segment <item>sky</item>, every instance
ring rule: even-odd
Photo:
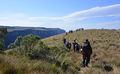
[[[120,29],[120,0],[0,0],[0,25],[3,26],[20,26],[37,27],[41,27],[54,28],[58,28],[65,29],[66,31],[70,30],[74,30],[79,28],[92,29],[98,29],[102,28],[109,29]]]

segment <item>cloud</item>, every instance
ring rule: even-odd
[[[100,18],[103,17],[101,18],[110,17],[119,17],[120,19],[120,4],[116,4],[114,5],[107,6],[101,7],[96,7],[85,10],[74,12],[65,16],[57,17],[32,17],[27,15],[23,13],[20,13],[6,14],[7,15],[3,14],[5,15],[0,14],[0,25],[18,26],[32,26],[37,27],[37,26],[41,27],[39,26],[44,27],[57,27],[65,29],[69,29],[81,27],[87,27],[85,28],[91,27],[88,25],[93,25],[86,22],[86,24],[85,25],[80,23],[80,21],[89,20],[90,18],[94,18],[96,21],[96,18]],[[115,21],[109,22],[110,21],[106,22],[102,22],[100,23],[92,24],[95,26],[106,25],[110,27],[111,23],[112,24],[116,25],[114,24],[120,25],[120,22],[119,21]],[[78,24],[80,25],[73,25],[77,22],[79,22]]]
[[[112,5],[103,7],[97,7],[85,10],[81,11],[78,11],[70,14],[66,16],[60,17],[31,17],[28,19],[33,20],[54,20],[69,21],[79,21],[84,20],[89,18],[102,17],[112,17],[110,16],[115,17],[120,17],[120,4],[114,4],[116,5]]]

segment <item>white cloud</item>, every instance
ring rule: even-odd
[[[70,21],[77,21],[84,20],[88,18],[101,17],[108,17],[112,16],[116,17],[120,17],[120,4],[116,4],[114,5],[102,7],[97,7],[86,10],[80,11],[75,12],[66,16],[60,17],[31,17],[28,19],[33,20],[55,20]]]
[[[1,13],[0,18],[0,25],[4,25],[17,26],[31,26],[38,27],[36,26],[52,27],[56,27],[63,28],[67,29],[71,24],[72,27],[70,28],[73,28],[74,22],[79,21],[81,21],[86,20],[90,18],[94,18],[98,17],[97,18],[101,17],[105,18],[103,17],[120,17],[120,4],[116,4],[114,5],[107,6],[101,7],[97,7],[81,11],[79,11],[69,14],[65,16],[57,17],[33,17],[29,16],[29,17],[26,15],[22,13],[11,14],[3,15]],[[115,22],[100,23],[96,23],[96,25],[101,24],[102,26],[102,24],[106,25],[104,24],[108,25],[108,23],[114,24],[118,24],[120,25],[120,22],[117,22],[117,23],[114,21]],[[91,25],[92,24],[86,23],[86,27],[87,25]],[[80,25],[82,25],[81,23]]]

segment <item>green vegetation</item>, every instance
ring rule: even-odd
[[[81,31],[74,32],[72,33],[68,33],[67,35],[63,34],[51,37],[44,39],[41,40],[40,37],[33,35],[27,35],[23,37],[18,37],[15,41],[15,42],[10,45],[10,49],[5,51],[0,51],[0,74],[119,74],[120,72],[120,48],[120,32],[116,31],[108,30],[83,30]],[[89,39],[93,48],[93,53],[91,57],[91,61],[88,68],[82,68],[81,65],[82,61],[82,57],[81,53],[75,53],[74,54],[73,49],[68,50],[63,43],[63,38],[64,38],[68,39],[66,40],[72,43],[73,39],[77,39],[77,41],[81,46],[82,42],[86,39]],[[109,66],[113,68],[113,70],[108,72],[104,70],[104,62]]]
[[[59,58],[60,60],[64,60],[61,62],[64,62],[66,60],[69,64],[68,69],[71,68],[72,68],[73,72],[75,72],[75,74],[77,69],[77,72],[78,73],[85,74],[89,73],[88,74],[90,73],[95,74],[98,72],[99,74],[103,74],[104,72],[107,73],[107,72],[106,72],[102,70],[103,68],[103,64],[102,64],[104,61],[109,65],[113,66],[113,70],[114,71],[109,72],[108,73],[112,74],[116,74],[116,72],[120,73],[120,70],[118,66],[120,61],[117,59],[120,59],[120,32],[116,31],[101,29],[91,29],[91,30],[75,31],[72,33],[63,34],[47,38],[42,40],[44,43],[51,47],[54,46],[60,47],[64,47],[63,40],[62,42],[63,38],[66,38],[68,42],[71,42],[72,43],[75,38],[79,44],[82,45],[82,41],[83,43],[85,39],[89,39],[90,42],[93,49],[93,53],[91,57],[91,61],[89,65],[91,67],[87,69],[87,67],[84,71],[84,69],[80,67],[82,62],[82,56],[79,52],[78,54],[73,52],[73,49],[70,50],[70,52],[66,53],[63,58]],[[56,39],[56,41],[53,40]],[[78,71],[79,70],[80,68],[80,71]],[[116,65],[114,66],[112,65]],[[90,69],[91,68],[93,69]]]
[[[0,50],[0,54],[5,54],[5,52]]]
[[[31,35],[27,35],[23,37],[23,38],[19,36],[15,41],[16,42],[12,43],[14,46],[13,48],[10,43],[10,46],[9,44],[10,49],[4,52],[8,55],[0,55],[5,57],[1,59],[6,59],[8,62],[2,61],[4,63],[9,63],[11,67],[8,70],[6,66],[2,66],[0,67],[6,69],[4,70],[0,70],[2,73],[7,74],[7,73],[12,74],[14,72],[16,74],[25,74],[26,72],[29,73],[27,72],[33,73],[34,71],[37,72],[41,72],[39,73],[43,72],[48,73],[50,72],[51,74],[60,72],[61,71],[58,71],[62,69],[60,60],[57,59],[61,56],[61,55],[66,53],[67,52],[66,48],[62,47],[58,47],[54,46],[55,47],[49,47],[45,44],[41,40],[39,36],[37,36],[30,34]],[[10,60],[7,60],[8,59],[12,59],[11,58],[17,60],[13,63],[12,62],[14,61]],[[30,67],[27,67],[29,66],[25,64],[30,64]],[[21,71],[22,68],[27,68],[25,69]],[[25,65],[21,67],[20,65],[24,64],[22,65]],[[40,61],[36,63],[37,60]],[[17,64],[14,65],[14,63],[15,63]],[[61,74],[63,72],[62,70]],[[27,58],[25,59],[22,58]],[[37,64],[38,63],[40,64]]]
[[[14,43],[11,43],[8,47],[8,49],[10,49],[14,48],[18,46],[20,46],[21,40],[22,42],[22,37],[20,36],[18,36]]]
[[[68,67],[68,65],[69,65],[67,61],[65,61],[64,63],[63,61],[62,68],[66,71]]]
[[[7,33],[7,29],[5,28],[0,28],[0,49],[1,51],[4,44],[4,40]]]

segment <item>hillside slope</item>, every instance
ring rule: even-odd
[[[120,60],[117,59],[120,59],[120,33],[119,31],[107,30],[100,30],[92,29],[92,30],[76,31],[75,31],[72,33],[58,35],[47,38],[42,40],[44,43],[50,46],[54,46],[65,47],[65,44],[64,46],[62,39],[63,41],[63,37],[64,38],[68,39],[66,40],[72,43],[74,39],[77,39],[77,41],[81,46],[82,42],[86,39],[90,39],[89,40],[91,43],[91,45],[93,49],[93,53],[91,57],[91,61],[89,65],[89,68],[81,68],[80,66],[82,62],[82,57],[81,53],[74,53],[72,48],[70,52],[66,53],[64,57],[60,57],[59,60],[68,61],[71,68],[77,72],[75,73],[90,74],[104,74],[108,73],[113,74],[119,74],[120,72]],[[108,66],[112,67],[113,70],[109,72],[108,72],[104,70],[105,64]]]

